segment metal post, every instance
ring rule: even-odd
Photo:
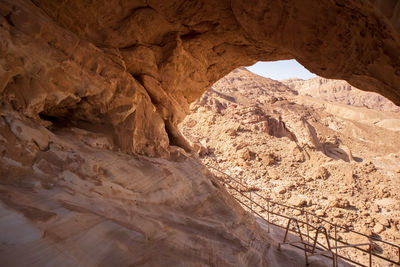
[[[369,240],[370,244],[369,242],[369,267],[372,267],[372,244],[371,240]]]
[[[398,262],[400,265],[400,247],[398,247],[399,260]]]
[[[307,229],[307,238],[308,244],[310,242],[309,239],[310,237],[309,228],[308,213],[309,212],[305,212],[306,218],[306,223],[307,227],[306,225]],[[303,211],[304,213],[304,209],[303,207]]]
[[[336,261],[335,259],[336,265],[337,267],[338,265],[338,250],[337,246],[338,248],[337,241],[337,227],[335,223],[335,229],[334,227],[335,235],[335,255]]]
[[[251,213],[253,216],[253,212],[252,203],[253,205],[252,196],[252,191],[250,191],[250,205]]]
[[[294,219],[290,218],[287,225],[283,241],[284,244],[286,241],[289,230],[290,224],[290,222]],[[300,233],[301,235],[301,232]]]
[[[268,199],[267,204],[267,211],[268,209],[267,213],[268,229],[268,234],[270,231],[270,202]],[[399,258],[400,256],[400,247],[399,249]]]

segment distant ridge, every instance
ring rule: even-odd
[[[360,107],[364,107],[377,110],[393,112],[400,112],[400,108],[384,97],[376,93],[363,91],[351,85],[345,81],[341,80],[326,79],[321,77],[317,77],[306,80],[300,79],[296,77],[279,81],[281,82],[293,90],[297,91],[299,95],[306,95],[328,101],[341,103],[343,104]]]

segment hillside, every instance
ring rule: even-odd
[[[348,227],[369,235],[376,235],[386,240],[400,243],[400,191],[400,145],[399,132],[379,123],[383,121],[399,121],[400,114],[341,104],[299,94],[285,84],[258,76],[243,69],[236,69],[213,86],[195,103],[191,106],[191,113],[180,126],[183,133],[197,148],[202,161],[211,164],[217,163],[227,173],[242,178],[263,196],[269,197],[278,202],[301,206],[342,226]]]
[[[301,95],[312,96],[324,100],[359,107],[366,107],[370,109],[393,112],[400,112],[400,108],[384,97],[376,93],[363,91],[350,85],[350,84],[343,80],[326,79],[321,77],[315,77],[315,78],[304,80],[296,78],[283,80],[281,82]]]

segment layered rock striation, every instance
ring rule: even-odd
[[[295,78],[280,81],[298,93],[298,94],[303,95],[310,96],[328,101],[342,103],[346,105],[361,107],[366,107],[370,109],[393,112],[400,112],[400,107],[398,107],[381,95],[371,92],[366,92],[352,86],[345,81],[341,80],[326,79],[321,77],[317,77],[307,80]]]
[[[177,124],[182,121],[188,111],[189,104],[199,97],[210,85],[236,67],[251,64],[259,60],[273,60],[295,58],[312,71],[325,77],[345,79],[355,86],[383,94],[398,104],[400,100],[399,88],[400,82],[400,43],[396,13],[388,12],[388,7],[379,1],[364,2],[356,1],[273,1],[255,0],[250,2],[237,0],[231,1],[114,1],[98,2],[35,0],[4,0],[0,2],[1,19],[1,46],[0,92],[2,103],[47,127],[58,127],[68,124],[106,134],[121,151],[156,156],[169,157],[169,147],[174,144],[190,150],[177,129]]]

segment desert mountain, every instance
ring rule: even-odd
[[[281,82],[292,89],[296,91],[301,95],[313,96],[313,97],[328,101],[331,101],[348,105],[360,107],[365,107],[376,110],[395,112],[400,112],[400,107],[394,105],[391,101],[377,93],[363,91],[350,85],[347,81],[339,80],[327,79],[320,77],[310,79],[306,80],[295,78],[283,80]]]
[[[342,226],[351,228],[369,235],[379,235],[383,238],[398,243],[400,239],[400,194],[398,190],[400,183],[400,129],[389,125],[380,125],[376,120],[398,122],[400,117],[398,113],[348,105],[332,101],[328,102],[318,96],[311,97],[302,95],[292,83],[274,81],[251,73],[243,68],[235,70],[212,86],[200,99],[191,106],[191,113],[181,126],[182,132],[196,147],[203,163],[212,165],[216,164],[226,172],[244,180],[261,194],[280,202],[303,207]],[[363,94],[370,106],[374,107],[394,109],[387,100],[372,94]],[[328,88],[329,84],[337,86],[338,82],[325,81],[324,88],[328,91],[335,91],[335,88]],[[347,95],[354,97],[360,92],[352,92],[353,88],[349,86]],[[350,234],[345,237],[352,243],[357,242]],[[310,80],[309,85],[323,80],[319,78]],[[302,81],[304,93],[307,81]]]

